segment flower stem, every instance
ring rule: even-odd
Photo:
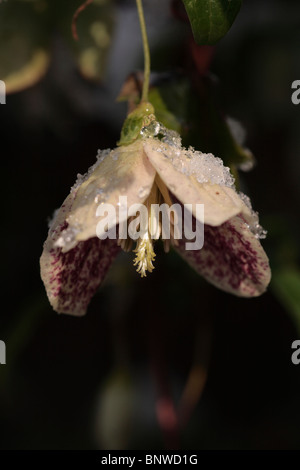
[[[73,37],[77,42],[78,40],[77,25],[77,21],[78,17],[82,11],[84,11],[88,5],[89,5],[94,1],[92,0],[86,0],[85,2],[78,7],[73,16],[72,23],[72,33]]]
[[[142,0],[136,0],[137,7],[139,18],[143,44],[144,54],[144,80],[142,94],[141,102],[147,102],[148,100],[149,83],[150,77],[150,55],[148,39],[147,34],[145,21]]]

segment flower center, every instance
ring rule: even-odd
[[[141,277],[146,277],[147,271],[151,273],[154,268],[153,264],[156,257],[153,246],[156,239],[160,238],[162,230],[161,214],[157,209],[162,203],[166,203],[170,207],[172,203],[167,187],[157,174],[154,183],[150,193],[144,204],[147,210],[147,215],[148,219],[147,230],[143,231],[137,240],[135,249],[132,250],[133,240],[129,237],[126,239],[119,239],[118,243],[124,251],[132,251],[136,254],[133,264],[137,267],[137,272],[140,273]],[[174,220],[170,217],[170,239],[164,239],[164,248],[165,252],[168,252],[170,248],[170,242],[175,243],[173,235],[174,235]],[[127,222],[128,227],[134,219],[131,216]]]

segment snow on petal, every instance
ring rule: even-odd
[[[76,193],[75,191],[67,197],[51,225],[49,232],[40,261],[41,271],[41,276],[44,283],[49,300],[54,310],[58,312],[80,316],[85,314],[89,303],[107,272],[111,263],[119,251],[116,241],[109,239],[102,241],[95,237],[85,241],[79,242],[73,240],[71,249],[64,254],[61,247],[56,245],[57,240],[61,237],[61,233],[68,229],[66,218],[73,204]]]
[[[155,177],[155,170],[152,166],[144,153],[142,141],[139,140],[129,145],[116,148],[106,155],[104,159],[94,166],[87,179],[81,184],[77,190],[73,205],[67,220],[69,226],[75,233],[75,237],[78,242],[96,236],[96,226],[100,219],[96,215],[96,211],[99,204],[104,203],[110,204],[118,209],[119,197],[122,196],[127,196],[127,202],[128,206],[137,203],[142,204],[146,199],[150,193]],[[118,210],[116,211],[116,216],[113,220],[109,220],[111,224],[122,222],[118,217]],[[125,219],[126,215],[123,211],[123,216]]]
[[[204,230],[204,245],[201,250],[193,251],[185,250],[185,240],[180,240],[178,247],[175,248],[188,263],[202,276],[208,281],[217,287],[227,292],[243,297],[253,297],[261,295],[266,289],[270,281],[271,275],[268,258],[259,241],[251,231],[242,216],[237,216],[218,227],[214,227],[205,225]]]
[[[145,151],[150,161],[155,168],[157,172],[169,189],[183,204],[193,204],[193,212],[196,216],[195,204],[204,204],[204,220],[199,221],[212,226],[218,226],[241,212],[251,225],[252,217],[251,211],[235,191],[233,178],[231,176],[228,168],[224,167],[222,161],[211,154],[202,154],[191,149],[187,150],[179,146],[172,146],[158,140],[149,138],[144,145]]]

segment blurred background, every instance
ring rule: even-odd
[[[291,363],[291,343],[300,337],[299,203],[300,199],[300,107],[291,103],[291,82],[300,79],[300,5],[298,0],[245,0],[231,31],[213,48],[201,48],[195,45],[181,1],[144,0],[152,54],[153,101],[163,98],[170,111],[167,117],[183,134],[184,143],[219,155],[236,172],[244,157],[242,147],[229,140],[225,117],[242,122],[247,134],[245,144],[253,153],[256,163],[250,172],[240,172],[240,186],[250,197],[269,236],[262,243],[270,259],[273,277],[268,293],[256,299],[240,299],[215,289],[200,278],[173,252],[166,255],[159,246],[154,273],[142,280],[133,267],[131,254],[121,254],[115,262],[104,284],[92,301],[85,317],[79,318],[56,314],[49,305],[39,274],[39,259],[52,213],[62,202],[79,173],[85,173],[94,162],[98,149],[115,148],[128,103],[116,101],[125,79],[143,68],[142,46],[134,0],[95,0],[77,19],[79,42],[72,39],[71,22],[81,0],[9,0],[0,3],[0,77],[7,85],[7,102],[0,109],[2,219],[1,230],[2,247],[0,339],[7,343],[7,365],[0,365],[0,449],[300,449],[300,367]]]

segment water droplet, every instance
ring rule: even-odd
[[[153,120],[147,125],[143,127],[140,131],[140,135],[141,135],[146,138],[148,137],[152,137],[156,136],[160,133],[161,125],[160,123],[155,120]]]

